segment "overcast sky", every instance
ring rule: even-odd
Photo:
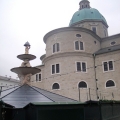
[[[39,57],[45,53],[45,45],[43,41],[43,36],[48,32],[54,29],[62,27],[67,27],[71,18],[73,14],[73,13],[77,11],[79,7],[79,1],[81,0],[0,0],[0,76],[6,76],[4,75],[10,76],[13,78],[15,78],[18,76],[10,71],[10,69],[14,67],[17,67],[21,65],[22,61],[16,58],[16,56],[20,54],[24,54],[24,46],[23,46],[26,41],[29,41],[31,45],[30,54],[34,54],[37,58],[35,60],[31,61],[31,65],[33,66],[40,65],[41,63]],[[109,26],[109,35],[117,34],[120,33],[120,0],[90,0],[91,6],[93,8],[95,8],[99,10],[99,12],[103,14],[107,21]]]

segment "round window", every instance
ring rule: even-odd
[[[112,43],[111,41],[111,45],[115,45],[116,43],[114,40]]]
[[[80,34],[76,34],[76,37],[81,37],[81,35]]]

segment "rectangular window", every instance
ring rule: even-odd
[[[55,74],[55,65],[52,65],[52,74]]]
[[[55,43],[53,46],[53,53],[58,52],[60,51],[60,47],[59,43]]]
[[[39,74],[39,81],[41,81],[41,74]]]
[[[80,72],[86,72],[86,63],[84,62],[78,62],[76,63],[77,67],[76,65],[77,69],[77,71]]]
[[[79,50],[79,44],[77,40],[75,43],[75,49],[78,50]]]
[[[60,73],[60,65],[58,64],[54,64],[56,65],[52,65],[52,74]]]
[[[103,62],[104,71],[109,71],[113,70],[113,61],[106,61],[108,62]]]
[[[36,74],[36,81],[41,81],[41,74]]]
[[[86,63],[84,62],[82,62],[82,68],[83,72],[86,72]]]
[[[92,30],[95,34],[96,32],[96,27],[92,27]]]
[[[53,54],[55,51],[55,43],[53,46]]]
[[[104,63],[104,71],[108,71],[108,65],[107,64],[109,63],[105,62]]]
[[[84,50],[84,46],[83,42],[79,41],[75,41],[75,50]]]
[[[109,70],[113,70],[113,61],[110,61],[108,62],[109,66]]]
[[[36,74],[36,81],[38,81],[38,74]]]
[[[83,46],[83,42],[80,42],[80,50],[84,50]]]
[[[77,71],[81,71],[81,63],[79,62],[77,62]]]
[[[57,53],[59,50],[59,43],[57,43]]]
[[[104,31],[105,37],[107,36],[106,33],[105,29]]]
[[[59,64],[56,64],[56,73],[59,73]]]

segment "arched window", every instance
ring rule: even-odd
[[[60,89],[60,87],[58,83],[54,83],[52,87],[52,89]]]
[[[106,83],[106,87],[114,87],[115,85],[114,81],[110,80],[109,79]]]
[[[87,86],[86,82],[82,81],[78,84],[78,88],[87,88]]]

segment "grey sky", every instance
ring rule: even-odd
[[[78,6],[80,0],[42,0],[44,1],[38,0],[0,0],[0,75],[3,76],[7,75],[8,76],[12,76],[12,78],[16,78],[18,76],[10,71],[10,69],[14,67],[17,67],[21,65],[22,61],[16,58],[16,56],[20,54],[24,54],[24,48],[23,46],[26,41],[29,41],[31,45],[30,53],[36,55],[37,59],[33,61],[31,61],[31,65],[34,66],[41,64],[40,57],[41,55],[45,53],[45,45],[43,41],[43,36],[48,32],[54,29],[68,26],[73,13],[77,11],[79,7],[79,4]],[[92,8],[96,8],[106,19],[109,26],[109,35],[117,34],[120,33],[120,17],[119,13],[120,9],[120,0],[90,0],[91,6]]]

